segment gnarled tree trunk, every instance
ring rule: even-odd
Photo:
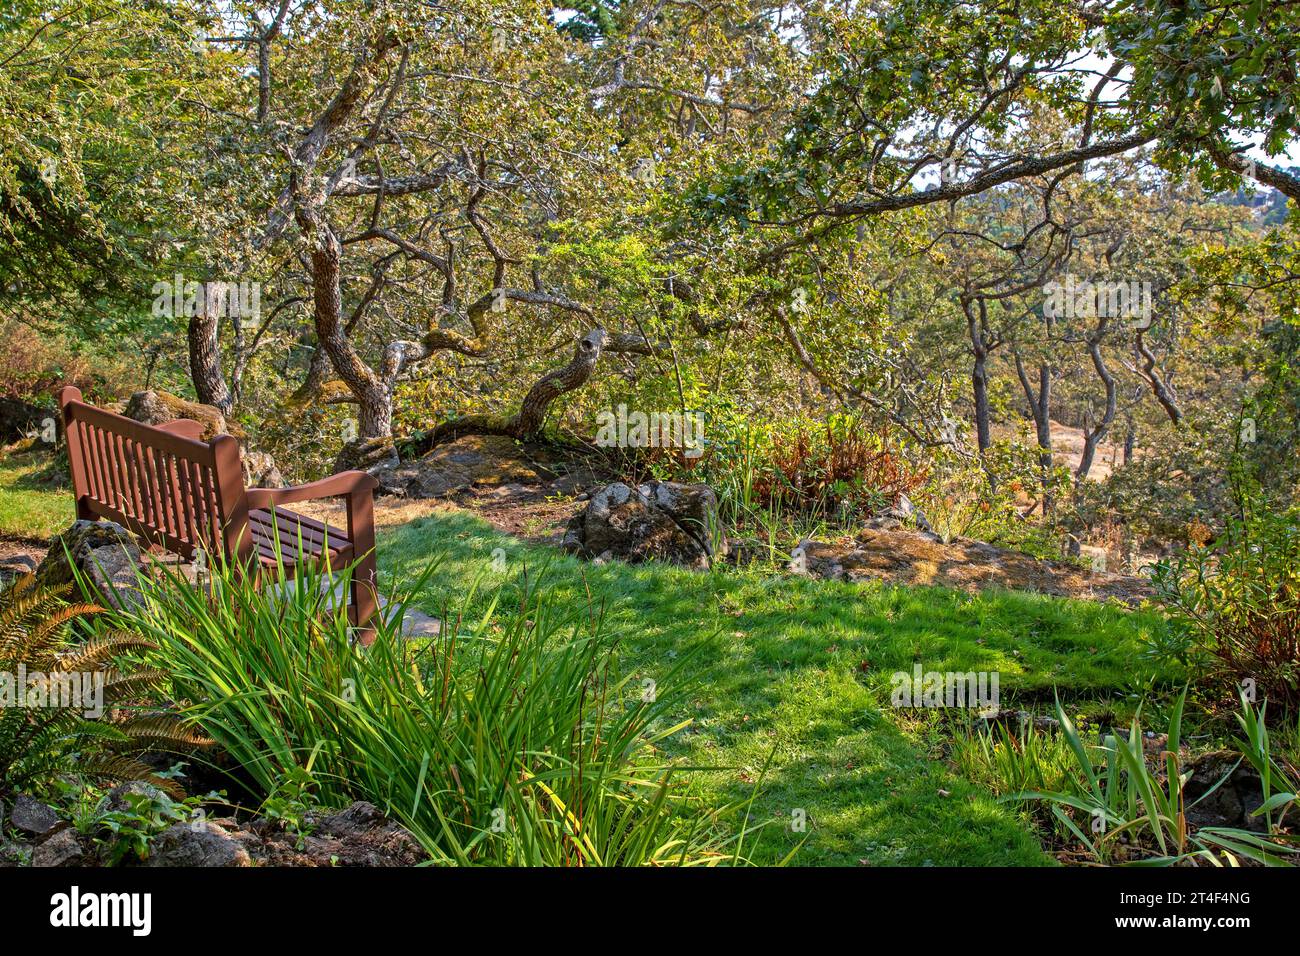
[[[340,281],[341,244],[315,204],[303,203],[298,210],[299,224],[308,240],[312,273],[314,316],[317,338],[339,376],[356,398],[358,406],[358,439],[366,441],[392,438],[392,390],[390,384],[367,366],[349,342],[342,318],[342,297]]]
[[[1114,419],[1117,409],[1117,399],[1116,382],[1107,365],[1102,349],[1102,345],[1109,322],[1103,317],[1087,340],[1089,355],[1095,370],[1105,389],[1105,407],[1101,418],[1094,427],[1091,422],[1084,422],[1084,445],[1075,476],[1076,486],[1086,480],[1093,464],[1097,447],[1106,435]]]
[[[195,314],[190,316],[187,331],[190,370],[198,401],[216,407],[226,416],[233,410],[233,400],[222,369],[218,332],[219,322],[215,309],[207,309],[205,303],[195,308]]]
[[[501,434],[524,440],[532,438],[540,433],[550,406],[560,396],[581,387],[589,380],[609,339],[605,330],[599,327],[585,334],[577,343],[572,361],[547,373],[533,385],[522,402],[518,413],[512,417],[481,415],[464,416],[437,426],[429,435],[425,447],[430,448],[467,434]]]

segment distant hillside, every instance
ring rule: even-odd
[[[1254,211],[1258,221],[1264,225],[1280,224],[1286,217],[1286,196],[1276,189],[1255,184],[1252,189],[1244,188],[1238,189],[1235,194],[1225,193],[1216,196],[1215,200],[1225,205],[1249,207]],[[1292,175],[1300,175],[1300,166],[1281,167]]]

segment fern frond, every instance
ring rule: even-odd
[[[140,635],[128,631],[116,630],[93,637],[80,647],[59,657],[51,669],[57,672],[69,672],[93,670],[121,654],[131,651],[156,649],[156,644]]]
[[[32,629],[63,606],[65,602],[59,597],[46,592],[35,592],[19,601],[10,608],[5,621],[0,624],[0,659],[10,659],[19,655],[21,647],[26,643]]]
[[[131,757],[117,754],[96,754],[87,757],[75,770],[76,774],[116,783],[131,781],[141,781],[156,787],[175,799],[184,799],[184,791],[172,780],[157,776],[151,767]]]
[[[115,728],[127,736],[133,744],[169,747],[173,749],[184,749],[210,746],[215,742],[177,717],[164,715],[134,718],[115,724]]]
[[[154,689],[163,683],[169,676],[168,672],[154,668],[146,668],[124,674],[111,670],[105,672],[104,699],[106,703],[115,703],[128,699],[135,694]]]
[[[65,642],[66,625],[73,620],[101,613],[104,608],[91,604],[82,603],[62,606],[52,611],[27,631],[25,639],[15,643],[12,655],[32,662],[40,662],[42,671],[51,669],[48,665],[53,663],[51,649]]]

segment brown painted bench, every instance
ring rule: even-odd
[[[279,489],[245,488],[236,438],[220,434],[208,442],[199,441],[203,425],[182,418],[155,428],[82,402],[80,389],[68,386],[56,393],[68,446],[77,518],[91,520],[105,518],[119,523],[145,541],[191,560],[200,552],[225,558],[241,573],[259,574],[278,565],[292,578],[300,557],[337,570],[357,560],[351,580],[349,618],[367,640],[374,634],[369,625],[377,606],[373,513],[374,477],[352,470],[309,484]],[[280,506],[297,502],[334,497],[346,497],[347,533]]]

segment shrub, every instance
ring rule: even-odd
[[[924,482],[926,474],[909,466],[884,431],[872,431],[858,419],[836,418],[825,422],[824,430],[801,426],[791,434],[774,438],[771,450],[771,469],[760,473],[755,482],[755,495],[765,504],[781,502],[806,513],[852,519],[896,502],[900,496],[912,492]]]
[[[79,354],[75,345],[67,336],[36,331],[31,325],[12,319],[0,318],[0,340],[3,344],[3,359],[0,363],[0,396],[43,404],[48,401],[51,392],[61,385],[75,385],[85,392],[89,400],[113,397],[120,384],[129,380],[123,363],[97,356],[92,358]]]
[[[1013,523],[1025,524],[1015,517],[1015,490],[1006,485],[997,491],[991,490],[986,475],[977,463],[954,469],[941,479],[935,478],[918,497],[918,502],[934,531],[946,544],[961,536],[991,541],[1003,538]]]
[[[1188,661],[1205,669],[1210,679],[1241,688],[1247,680],[1277,705],[1292,712],[1300,705],[1300,511],[1277,513],[1264,509],[1247,509],[1245,519],[1230,518],[1222,535],[1210,545],[1191,545],[1183,555],[1157,563],[1152,574],[1155,591],[1186,639]]]
[[[719,426],[711,418],[708,450],[689,479],[708,482],[717,493],[723,518],[731,525],[767,537],[775,554],[778,541],[817,534],[826,526],[849,527],[921,486],[928,474],[911,463],[886,431],[873,431],[859,419],[838,415],[820,423],[797,418],[791,426],[774,427],[734,416]]]
[[[404,639],[400,601],[377,625],[375,640],[368,649],[353,643],[345,613],[316,572],[305,570],[296,584],[275,573],[259,589],[216,562],[207,588],[194,588],[173,573],[140,584],[146,596],[136,624],[154,639],[184,711],[232,756],[265,797],[285,792],[284,782],[312,778],[314,799],[327,806],[365,798],[403,822],[439,862],[553,865],[711,863],[726,860],[715,832],[716,816],[689,799],[654,745],[683,727],[668,718],[676,706],[670,677],[650,696],[616,673],[616,643],[602,632],[600,615],[583,608],[558,612],[535,583],[526,586],[517,614],[495,623],[495,605],[470,625],[449,614],[436,638]]]

